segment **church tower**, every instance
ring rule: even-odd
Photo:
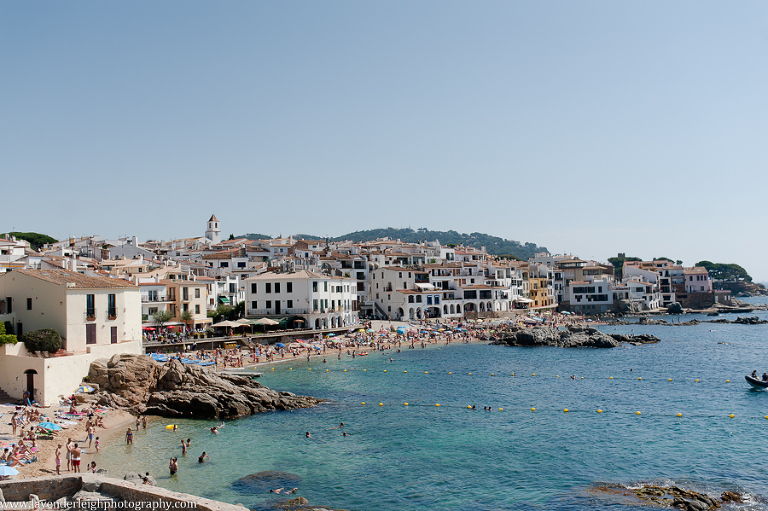
[[[213,244],[217,244],[221,242],[221,231],[219,226],[219,222],[214,213],[207,223],[207,229],[205,232],[205,237],[211,240]]]

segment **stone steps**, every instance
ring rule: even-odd
[[[1,387],[0,390],[0,404],[5,404],[16,403],[19,401],[16,399],[14,399],[9,396]]]

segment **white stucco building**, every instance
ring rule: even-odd
[[[306,270],[296,272],[276,273],[272,272],[264,273],[245,280],[246,296],[246,314],[248,318],[266,317],[300,317],[299,323],[303,321],[305,328],[314,329],[334,328],[358,324],[357,286],[355,278],[335,277]],[[298,322],[293,318],[292,323]]]
[[[124,353],[138,354],[142,352],[141,337],[141,301],[138,287],[124,280],[96,275],[86,275],[63,269],[18,269],[0,276],[0,320],[12,324],[15,334],[46,328],[54,329],[61,335],[63,352],[56,356],[29,354],[22,343],[0,346],[0,387],[13,398],[21,398],[25,390],[29,390],[37,401],[47,405],[57,403],[59,396],[71,394],[87,374],[90,364],[94,360]]]

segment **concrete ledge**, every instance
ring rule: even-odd
[[[96,474],[83,474],[78,476],[68,475],[54,476],[20,480],[12,480],[0,481],[0,488],[7,503],[28,501],[31,493],[37,495],[41,501],[52,502],[62,498],[71,498],[80,490],[96,491],[102,494],[135,504],[144,503],[144,505],[124,506],[131,509],[194,509],[202,511],[244,511],[244,507],[168,490],[156,486],[140,485],[125,481],[106,477]],[[0,504],[0,508],[13,509],[11,507]]]

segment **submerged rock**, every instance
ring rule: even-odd
[[[233,483],[233,488],[241,493],[256,494],[263,494],[278,488],[284,488],[290,490],[298,485],[302,480],[301,476],[291,473],[276,471],[265,471],[244,476]]]
[[[564,330],[548,327],[536,327],[529,329],[520,329],[503,333],[491,344],[500,345],[529,347],[542,346],[553,346],[565,348],[583,347],[604,348],[611,348],[620,346],[622,342],[643,343],[654,343],[660,341],[657,337],[646,334],[635,336],[629,336],[617,334],[606,334],[592,327],[571,326]]]
[[[157,363],[147,355],[114,355],[108,362],[99,359],[90,365],[89,380],[100,385],[99,403],[129,409],[135,412],[174,418],[234,418],[264,411],[300,408],[316,405],[320,400],[306,396],[298,396],[288,392],[276,392],[244,376],[217,373],[199,365],[186,365],[178,360],[172,360],[166,365]]]

